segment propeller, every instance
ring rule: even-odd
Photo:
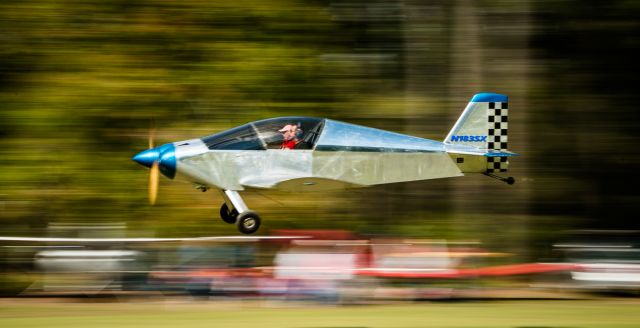
[[[149,191],[149,201],[150,205],[154,205],[156,201],[159,187],[159,175],[161,174],[170,179],[175,178],[177,163],[175,153],[175,147],[172,143],[168,143],[155,148],[154,142],[156,130],[153,120],[150,127],[148,142],[149,148],[135,155],[132,160],[150,169],[149,174],[148,193]]]
[[[149,201],[150,205],[154,205],[156,202],[158,192],[159,178],[159,165],[158,160],[154,160],[149,172],[149,176],[148,191]],[[152,125],[150,129],[148,142],[149,146],[149,149],[154,149],[155,129],[153,122],[152,121]]]

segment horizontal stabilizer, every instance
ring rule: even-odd
[[[502,151],[490,150],[490,151],[483,154],[483,156],[490,157],[503,157],[520,156],[519,154],[508,151]]]
[[[462,145],[446,145],[446,150],[448,153],[466,155],[472,155],[490,157],[504,157],[519,156],[519,154],[504,150],[490,150],[473,147]]]

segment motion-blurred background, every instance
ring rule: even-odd
[[[622,247],[630,252],[607,254],[607,263],[639,264],[637,207],[639,114],[636,107],[639,48],[640,3],[634,1],[344,0],[141,1],[135,0],[29,0],[0,2],[0,222],[2,235],[65,237],[184,237],[236,235],[235,227],[221,223],[217,213],[223,198],[216,192],[201,193],[187,183],[162,178],[157,205],[147,205],[147,170],[130,160],[133,155],[146,148],[150,126],[155,124],[157,144],[203,136],[259,119],[289,115],[325,117],[433,139],[442,140],[475,92],[496,92],[510,96],[510,150],[523,155],[512,160],[510,175],[519,180],[513,187],[482,176],[391,185],[353,191],[314,194],[246,193],[246,202],[263,216],[261,235],[310,233],[317,240],[365,240],[368,249],[347,252],[373,258],[373,240],[395,240],[392,244],[431,245],[427,249],[395,250],[396,256],[440,256],[442,245],[463,245],[488,254],[478,267],[537,262],[576,262],[566,255],[582,245],[595,252],[587,260],[600,257],[603,249]],[[276,257],[284,245],[271,244],[256,251],[256,243],[225,245],[41,245],[6,243],[2,249],[2,293],[47,290],[41,272],[51,269],[51,258],[66,261],[76,258],[99,262],[102,257],[138,263],[136,269],[116,265],[102,270],[147,272],[184,266],[185,259],[199,258],[196,267],[258,267],[302,261],[293,257]],[[48,253],[61,247],[120,252],[116,253]],[[337,243],[306,244],[320,254]],[[137,276],[142,287],[160,277],[150,275]],[[434,269],[432,261],[421,262],[421,269]],[[640,271],[632,266],[632,282]]]

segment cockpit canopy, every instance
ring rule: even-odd
[[[313,149],[323,128],[324,123],[324,119],[304,117],[281,117],[253,122],[235,128],[202,138],[207,147],[212,150],[255,150],[278,149]]]

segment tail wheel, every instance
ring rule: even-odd
[[[229,211],[229,208],[226,203],[223,203],[220,209],[220,216],[223,221],[229,224],[235,224],[238,216],[238,212],[234,209]]]
[[[260,228],[261,220],[257,213],[251,211],[247,211],[238,215],[236,223],[239,231],[244,234],[251,234],[255,232]]]

